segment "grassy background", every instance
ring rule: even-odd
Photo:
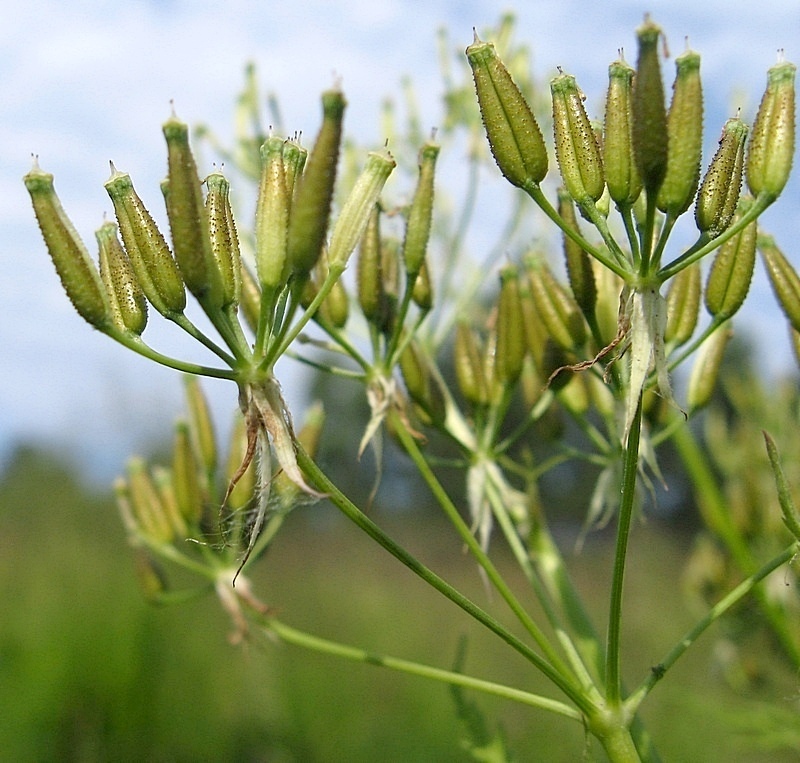
[[[146,604],[136,585],[131,557],[111,499],[86,492],[68,468],[37,451],[19,449],[0,483],[0,760],[127,761],[456,761],[468,759],[458,745],[463,730],[446,687],[364,665],[354,665],[285,645],[232,647],[226,640],[230,624],[211,596],[163,609]],[[258,594],[289,624],[385,653],[450,667],[462,634],[469,638],[468,671],[528,689],[548,689],[522,660],[482,632],[356,530],[338,519],[332,507],[322,504],[296,510],[254,576]],[[733,692],[710,657],[719,629],[703,638],[661,683],[645,705],[644,717],[666,761],[797,761],[798,749],[759,749],[756,732],[776,723],[774,741],[786,721],[764,710],[767,701],[788,711],[797,691],[797,676],[776,661],[742,692]],[[679,583],[688,540],[656,522],[635,526],[626,599],[625,646],[628,682],[637,683],[692,622]],[[499,723],[519,761],[593,761],[598,755],[576,724],[502,700],[471,694],[495,730]],[[489,600],[475,569],[441,521],[415,512],[379,514],[375,518],[429,565],[507,623],[510,619],[500,601]],[[610,544],[596,536],[571,564],[601,627],[610,565]],[[519,577],[497,543],[501,567],[515,583]]]

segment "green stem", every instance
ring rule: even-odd
[[[606,689],[608,702],[612,707],[619,704],[621,692],[620,643],[624,577],[628,543],[632,518],[638,468],[638,456],[642,414],[642,403],[640,394],[636,413],[629,432],[625,452],[615,555],[610,601],[606,661]]]
[[[575,709],[561,702],[507,686],[415,662],[379,654],[318,637],[296,629],[272,618],[266,618],[264,625],[266,631],[277,636],[285,642],[323,653],[394,670],[443,682],[452,685],[475,690],[530,706],[549,711],[574,720],[581,721],[583,716]]]
[[[682,426],[676,430],[672,440],[694,486],[701,515],[707,527],[720,538],[738,567],[746,575],[755,572],[757,564],[749,548],[733,522],[724,496],[720,490],[705,453],[701,449],[688,426]],[[796,667],[800,667],[800,647],[796,634],[787,621],[783,610],[764,593],[763,589],[756,589],[755,596],[764,615],[787,655]]]
[[[110,329],[106,333],[122,345],[147,358],[164,366],[190,374],[230,380],[237,380],[237,372],[230,369],[219,369],[182,361],[163,354],[153,349],[142,340],[140,336],[129,332],[123,332],[116,329]]]
[[[316,487],[327,494],[330,501],[350,520],[415,574],[500,638],[537,668],[566,695],[586,716],[596,712],[593,703],[574,683],[487,613],[419,561],[391,538],[373,522],[334,485],[302,448],[298,446],[297,457],[298,464]]]
[[[581,236],[580,233],[567,224],[549,202],[538,184],[531,184],[524,189],[548,217],[568,236],[577,243],[590,255],[619,276],[627,281],[630,277],[630,273],[626,269],[613,260],[608,258],[604,253]]]
[[[800,542],[795,542],[774,557],[741,583],[709,610],[703,618],[681,638],[669,653],[654,667],[646,680],[626,700],[625,707],[634,713],[642,701],[655,685],[707,628],[753,590],[757,584],[784,564],[790,562],[800,551]]]
[[[443,509],[463,541],[487,576],[490,581],[518,619],[534,639],[551,664],[564,676],[571,676],[567,666],[515,596],[463,519],[447,493],[432,471],[416,443],[395,413],[393,424],[398,437],[439,504]]]
[[[681,255],[659,271],[658,276],[659,283],[663,283],[683,269],[723,244],[733,236],[737,234],[760,215],[774,200],[765,195],[758,197],[752,205],[737,221],[721,234],[715,238],[709,240],[707,234],[701,234],[697,242]]]

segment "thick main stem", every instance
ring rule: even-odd
[[[619,705],[621,696],[620,644],[623,586],[628,543],[633,510],[638,466],[638,457],[642,412],[642,403],[640,395],[636,412],[629,432],[626,446],[622,480],[621,495],[609,613],[606,661],[606,694],[609,705],[613,707]]]

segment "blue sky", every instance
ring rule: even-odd
[[[286,123],[313,135],[318,125],[318,95],[338,76],[349,100],[348,129],[365,142],[379,141],[379,108],[383,96],[397,90],[401,77],[409,74],[417,84],[423,117],[433,125],[440,115],[435,32],[444,22],[455,41],[470,42],[472,26],[487,27],[509,6],[501,3],[392,0],[350,0],[270,3],[253,0],[134,2],[31,0],[5,15],[0,30],[0,292],[4,309],[0,327],[0,452],[18,437],[57,444],[104,476],[118,470],[127,453],[154,437],[165,436],[181,405],[179,377],[135,356],[84,325],[65,298],[41,242],[21,180],[36,152],[44,169],[55,174],[57,190],[78,229],[93,249],[93,232],[111,209],[102,184],[108,178],[108,159],[132,174],[141,192],[155,208],[165,160],[160,128],[173,99],[178,115],[190,124],[205,120],[224,138],[232,134],[233,102],[246,60],[257,62],[263,87],[279,95]],[[634,29],[648,9],[667,32],[673,54],[683,49],[685,35],[702,55],[709,138],[738,105],[751,119],[778,48],[785,48],[788,60],[800,61],[800,3],[794,0],[741,3],[721,2],[590,3],[573,0],[540,0],[518,4],[518,38],[532,45],[536,77],[549,77],[558,64],[575,75],[590,99],[599,102],[606,84],[606,67],[622,46],[635,61]],[[769,331],[771,371],[790,367],[783,331],[768,330],[780,319],[762,273],[758,274],[747,316]],[[800,263],[794,244],[800,239],[800,184],[795,173],[781,205],[764,218],[767,227],[779,234],[789,257]],[[217,409],[224,412],[235,407],[233,390],[219,382],[209,387]],[[155,341],[161,349],[183,354],[186,346],[173,331]],[[302,394],[291,388],[289,398],[299,402]]]

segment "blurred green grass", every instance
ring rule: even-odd
[[[468,758],[458,745],[462,730],[447,687],[364,665],[355,665],[283,645],[231,647],[226,637],[231,627],[212,596],[161,609],[146,604],[137,586],[131,557],[110,496],[88,492],[65,464],[42,452],[20,447],[0,480],[0,760],[27,761],[460,761]],[[380,652],[450,668],[462,634],[469,640],[467,669],[475,675],[534,690],[548,689],[520,658],[488,636],[322,503],[295,511],[254,575],[256,592],[289,624]],[[644,718],[665,761],[795,761],[797,749],[759,750],[753,732],[781,721],[766,703],[788,710],[797,692],[797,677],[777,661],[744,696],[733,692],[709,658],[717,633],[707,634],[660,684],[644,706]],[[635,526],[626,598],[625,647],[628,683],[637,683],[692,622],[678,583],[690,540],[656,522]],[[490,697],[471,694],[495,729],[500,724],[518,760],[554,762],[602,759],[576,724]],[[488,597],[478,574],[442,521],[418,511],[376,515],[376,519],[424,561],[505,622],[510,622],[502,603]],[[610,546],[598,535],[570,563],[601,627],[610,565]],[[500,568],[524,591],[515,568],[496,543]]]

